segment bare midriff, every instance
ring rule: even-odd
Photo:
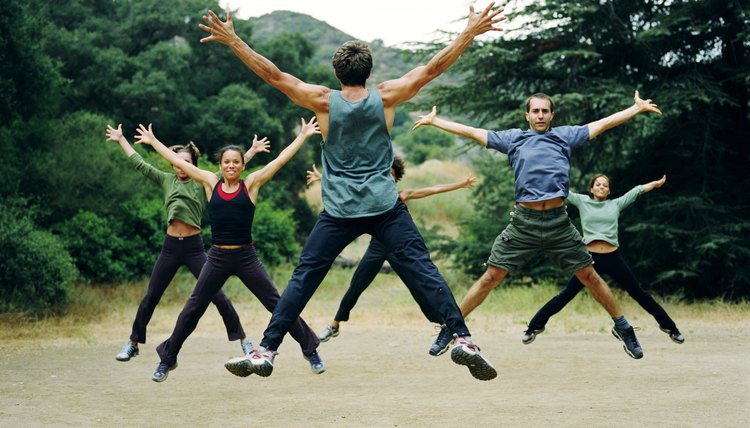
[[[595,240],[587,244],[587,248],[591,253],[604,254],[612,253],[618,249],[618,247],[613,245],[608,242],[600,240]]]
[[[519,202],[518,205],[533,210],[540,211],[544,211],[560,207],[564,205],[564,199],[561,197],[557,197],[552,199],[540,201],[530,202]]]
[[[187,237],[196,235],[200,233],[200,228],[193,226],[179,220],[172,220],[169,225],[167,229],[167,235],[174,237]]]

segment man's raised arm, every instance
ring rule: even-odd
[[[393,107],[410,99],[416,95],[421,88],[447,70],[459,57],[462,53],[472,42],[475,37],[490,31],[498,31],[502,29],[493,26],[507,18],[499,16],[503,11],[502,7],[492,12],[495,3],[491,2],[482,12],[475,13],[473,5],[470,6],[467,26],[452,43],[435,55],[426,65],[417,67],[400,78],[384,82],[378,85],[384,104],[385,108]]]
[[[639,97],[639,93],[636,89],[634,97],[634,104],[628,108],[596,121],[588,124],[589,134],[589,140],[591,140],[605,131],[619,125],[641,113],[648,112],[653,112],[661,115],[662,113],[651,99],[643,100]]]
[[[484,146],[487,146],[488,142],[488,132],[486,129],[476,128],[461,124],[437,117],[436,106],[433,106],[432,110],[428,115],[420,116],[413,126],[412,131],[424,125],[429,125],[450,133],[463,137],[469,138],[479,143]]]
[[[228,46],[241,61],[264,81],[280,90],[296,104],[317,113],[327,113],[328,94],[330,89],[323,86],[309,84],[290,74],[281,71],[273,62],[256,52],[235,33],[230,11],[227,11],[227,19],[224,23],[213,11],[209,10],[207,15],[202,18],[208,25],[199,24],[199,28],[211,34],[201,39],[200,43],[211,42],[217,42]]]

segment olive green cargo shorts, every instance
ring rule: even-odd
[[[512,272],[521,268],[531,257],[540,252],[547,255],[554,263],[570,275],[592,263],[592,258],[583,242],[582,237],[569,218],[565,206],[543,211],[536,211],[517,205],[511,215],[511,221],[494,242],[488,264]]]

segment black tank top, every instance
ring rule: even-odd
[[[223,182],[222,178],[214,188],[207,209],[212,231],[212,244],[219,245],[245,245],[252,242],[252,228],[254,216],[255,206],[250,199],[244,182],[240,181],[237,191],[229,194],[220,189]]]

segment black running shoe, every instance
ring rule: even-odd
[[[162,382],[166,380],[168,376],[169,372],[177,368],[177,363],[171,366],[165,363],[160,362],[152,376],[152,380],[156,382]]]
[[[636,337],[633,327],[629,327],[623,330],[613,327],[612,330],[612,334],[619,340],[623,342],[623,346],[627,354],[631,357],[635,359],[639,359],[643,357],[643,352],[641,347]]]
[[[312,354],[308,356],[303,356],[310,364],[311,369],[314,374],[320,374],[325,372],[326,368],[324,363],[317,351]]]
[[[449,348],[455,339],[447,327],[448,326],[443,325],[436,339],[429,349],[429,354],[433,356],[439,356],[445,353]]]

